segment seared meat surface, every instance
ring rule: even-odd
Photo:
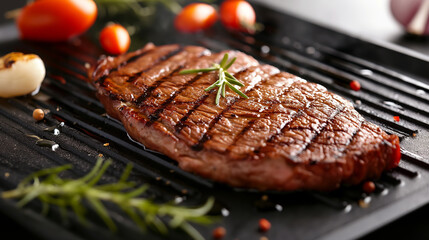
[[[172,45],[156,46],[149,44],[140,50],[116,57],[102,57],[90,76],[97,89],[97,95],[109,115],[122,121],[130,136],[149,148],[160,152],[177,161],[182,169],[232,186],[252,188],[263,190],[332,190],[343,184],[357,184],[366,179],[377,178],[385,170],[395,167],[400,160],[399,140],[397,136],[387,134],[377,126],[367,121],[355,111],[351,103],[341,97],[326,90],[323,86],[309,82],[271,66],[260,64],[250,56],[237,51],[225,51],[215,54],[202,47]],[[180,70],[206,68],[220,61],[225,53],[238,59],[228,71],[246,86],[239,89],[250,98],[246,100],[229,90],[216,107],[215,102],[216,88],[208,93],[203,90],[217,80],[217,72],[180,75]]]

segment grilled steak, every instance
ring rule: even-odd
[[[300,189],[323,190],[332,190],[343,184],[357,184],[366,179],[379,177],[383,171],[397,166],[400,158],[399,141],[397,136],[387,134],[377,126],[367,121],[355,111],[351,103],[339,96],[329,92],[321,85],[310,83],[296,76],[283,72],[272,66],[260,64],[250,56],[236,51],[213,53],[203,47],[171,45],[157,46],[149,44],[140,50],[116,57],[104,57],[100,59],[91,76],[99,98],[109,115],[122,121],[130,136],[149,148],[160,152],[176,160],[183,169],[232,186],[254,188],[262,190],[296,190]],[[225,53],[238,59],[228,71],[246,85],[239,90],[246,93],[249,99],[244,99],[228,89],[225,98],[221,98],[219,106],[215,105],[215,90],[204,92],[206,88],[216,81],[218,76],[216,72],[180,75],[179,70],[206,68],[221,60]]]

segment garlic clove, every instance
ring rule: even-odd
[[[393,17],[410,33],[416,35],[429,35],[429,0],[390,0],[390,7]]]
[[[16,52],[12,52],[0,58],[0,96],[5,98],[18,96],[25,95],[31,93],[39,88],[41,84],[45,77],[46,72],[44,64],[42,60],[37,55],[31,54],[25,54]]]

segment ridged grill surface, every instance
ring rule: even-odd
[[[355,109],[368,120],[381,126],[386,132],[398,135],[401,139],[402,160],[399,166],[375,182],[376,190],[372,195],[364,194],[360,187],[344,187],[332,193],[304,192],[287,193],[258,191],[233,188],[218,184],[181,170],[175,162],[132,141],[120,123],[106,115],[103,107],[95,97],[93,88],[87,82],[87,65],[95,63],[101,53],[98,47],[84,37],[76,43],[45,44],[26,42],[8,42],[0,48],[0,53],[5,53],[9,50],[38,53],[46,63],[47,77],[37,96],[0,99],[0,135],[3,145],[0,154],[0,189],[9,189],[15,186],[25,175],[45,167],[71,163],[76,166],[69,176],[80,176],[87,172],[95,162],[98,154],[115,160],[104,181],[117,179],[127,163],[132,162],[135,166],[131,178],[141,184],[149,183],[151,187],[146,195],[160,201],[170,201],[177,197],[183,197],[188,205],[202,204],[209,195],[214,195],[218,201],[214,213],[219,214],[222,208],[231,213],[219,222],[229,230],[227,239],[256,239],[263,235],[257,232],[257,221],[263,217],[269,219],[274,227],[265,235],[270,239],[281,239],[285,236],[295,239],[310,239],[351,238],[359,236],[429,201],[429,196],[423,189],[429,185],[429,165],[427,145],[429,122],[429,79],[421,73],[409,72],[384,64],[370,55],[366,58],[357,54],[353,49],[360,40],[354,40],[349,48],[333,46],[294,34],[293,26],[306,26],[321,34],[328,35],[332,32],[280,13],[258,6],[262,18],[266,17],[268,25],[272,17],[279,22],[289,22],[284,30],[278,29],[271,34],[258,34],[254,36],[232,33],[217,29],[194,37],[175,35],[177,42],[185,44],[197,44],[215,51],[237,49],[255,57],[260,61],[324,86],[354,103]],[[0,210],[18,221],[29,219],[41,222],[41,229],[52,227],[60,230],[60,236],[70,239],[97,239],[101,236],[108,239],[141,239],[142,233],[115,208],[110,212],[120,227],[119,234],[112,234],[94,216],[90,216],[94,223],[92,229],[80,225],[73,216],[69,224],[58,223],[59,213],[55,210],[46,218],[37,214],[38,204],[33,204],[26,210],[17,210],[11,201],[0,201]],[[55,151],[35,145],[34,139],[27,137],[28,133],[57,142],[60,148]],[[37,124],[30,116],[35,107],[50,110],[45,120]],[[361,48],[373,48],[388,55],[397,56],[391,50],[361,42]],[[57,125],[62,122],[66,123],[57,136],[43,129]],[[360,91],[352,91],[347,84],[353,80],[358,80],[362,87]],[[214,226],[197,228],[209,239]],[[171,43],[163,36],[152,36],[155,44]],[[176,49],[158,60],[162,61],[181,53],[181,49]],[[197,108],[192,108],[179,122],[185,122]],[[183,239],[182,233],[174,232],[172,239]],[[385,218],[376,222],[376,214],[385,213]],[[159,79],[153,83],[154,89],[162,84],[163,80]],[[41,237],[58,239],[58,235],[52,236],[47,233]],[[135,100],[142,103],[147,100],[144,95]],[[159,118],[161,112],[153,112],[153,120]],[[178,124],[175,131],[182,131],[184,125]],[[162,238],[150,232],[151,239]],[[339,36],[349,38],[335,32],[332,38]],[[394,120],[393,116],[399,116],[400,122]],[[182,67],[177,65],[173,71],[177,71]],[[206,94],[198,102],[205,101]],[[246,69],[238,74],[246,74]],[[372,227],[367,222],[375,222]],[[137,79],[129,79],[130,83]]]

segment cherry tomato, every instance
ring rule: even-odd
[[[115,55],[124,53],[129,49],[130,43],[130,37],[128,31],[122,26],[118,24],[111,24],[109,25],[108,25],[101,31],[100,36],[100,42],[103,49],[107,52],[111,54],[115,54]]]
[[[254,29],[256,18],[255,12],[253,8],[247,1],[241,0],[226,0],[221,4],[220,9],[220,15],[221,21],[224,26],[229,29],[242,31],[249,32],[254,32]]]
[[[97,8],[95,2],[92,0],[38,0],[26,5],[21,12],[17,19],[17,23],[20,33],[22,39],[53,42],[58,41],[64,41],[70,38],[81,34],[90,28],[93,24],[97,15]]]
[[[183,8],[181,12],[176,16],[174,24],[177,30],[188,33],[195,32],[211,27],[218,19],[218,15],[214,7],[208,4],[202,3],[193,3]]]

